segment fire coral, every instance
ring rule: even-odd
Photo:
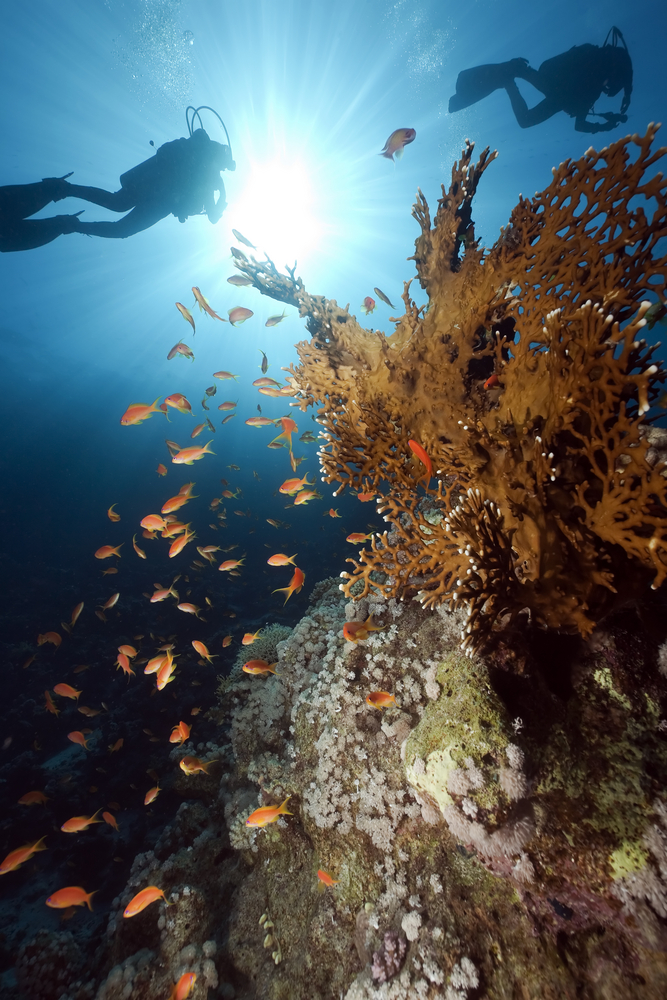
[[[421,229],[412,259],[429,305],[418,307],[404,283],[405,312],[390,336],[363,327],[333,300],[308,294],[293,268],[282,276],[271,262],[236,261],[261,292],[297,307],[313,339],[297,344],[300,361],[289,380],[301,408],[318,403],[324,441],[319,454],[325,481],[384,494],[377,500],[390,529],[360,552],[341,589],[357,598],[373,591],[434,606],[441,603],[469,608],[461,645],[470,653],[525,611],[537,625],[588,635],[603,615],[650,584],[656,589],[667,576],[667,511],[664,455],[654,447],[661,435],[646,416],[666,376],[640,333],[655,297],[666,303],[667,257],[658,255],[658,241],[667,235],[666,181],[653,167],[666,150],[651,148],[657,127],[650,125],[644,138],[634,135],[554,169],[552,183],[530,201],[521,197],[500,237],[489,250],[478,247],[470,208],[479,181],[495,155],[486,148],[475,165],[468,140],[431,224],[428,204],[420,190],[412,212]],[[430,459],[434,477],[429,481],[411,443],[417,443]]]

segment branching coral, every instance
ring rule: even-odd
[[[646,414],[664,378],[641,334],[651,294],[666,302],[667,257],[659,255],[658,241],[667,235],[667,182],[653,168],[666,149],[650,149],[657,128],[651,124],[644,138],[634,135],[554,169],[552,183],[531,200],[521,198],[500,238],[489,250],[479,249],[470,209],[478,183],[494,155],[485,150],[475,166],[468,141],[432,221],[421,191],[412,213],[422,229],[413,258],[429,307],[418,307],[404,286],[405,313],[390,336],[364,328],[333,300],[309,295],[298,277],[280,275],[270,260],[262,264],[237,254],[237,264],[261,291],[298,307],[313,338],[297,345],[301,364],[291,369],[290,381],[302,409],[317,403],[325,441],[319,455],[325,481],[383,493],[379,509],[392,527],[358,555],[343,587],[347,594],[418,597],[424,605],[468,606],[462,645],[471,651],[481,646],[495,629],[527,610],[538,625],[587,634],[609,609],[648,582],[657,588],[667,576],[667,509],[665,479],[651,451]],[[417,457],[411,441],[425,450],[425,461]]]

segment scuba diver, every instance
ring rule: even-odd
[[[75,232],[107,238],[125,238],[148,228],[172,213],[182,224],[190,215],[205,214],[213,224],[218,222],[226,206],[224,186],[220,176],[220,170],[235,170],[228,133],[218,113],[209,108],[219,119],[227,135],[228,146],[211,140],[202,125],[199,113],[202,108],[187,108],[186,114],[189,136],[165,143],[156,150],[155,155],[120,176],[121,189],[115,192],[68,183],[69,173],[61,178],[46,178],[34,184],[0,187],[0,252],[28,250],[47,244],[63,234]],[[81,212],[74,215],[59,215],[43,219],[28,218],[52,202],[58,202],[68,197],[79,198],[113,211],[129,213],[119,220],[111,222],[85,222],[79,219]],[[195,118],[199,119],[200,128],[193,129]]]
[[[449,112],[453,113],[476,103],[496,90],[504,88],[507,92],[517,121],[521,128],[528,128],[541,123],[562,110],[575,119],[575,131],[593,133],[610,130],[627,121],[626,112],[631,100],[633,73],[632,63],[621,31],[613,26],[601,47],[589,43],[577,46],[542,63],[538,70],[531,68],[526,59],[518,58],[504,63],[479,66],[461,72],[457,78],[456,93],[449,101]],[[624,93],[619,113],[593,111],[595,102],[603,94],[614,96],[623,89]],[[528,107],[515,82],[516,78],[526,80],[544,95],[544,99],[533,108]],[[589,114],[605,121],[588,121]]]

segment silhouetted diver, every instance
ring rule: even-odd
[[[520,128],[531,127],[544,121],[561,111],[575,118],[575,130],[592,133],[610,130],[627,121],[626,112],[631,100],[633,73],[632,64],[623,35],[618,28],[612,27],[602,47],[590,44],[575,46],[563,53],[543,62],[538,70],[531,68],[525,59],[514,59],[504,63],[485,65],[462,71],[457,78],[456,93],[449,101],[449,112],[453,113],[476,103],[497,89],[505,88]],[[595,102],[602,94],[615,96],[622,88],[624,92],[620,113],[598,113],[593,110]],[[525,79],[545,95],[544,101],[529,109],[515,82],[515,78]],[[604,123],[587,121],[589,113],[604,119]]]
[[[27,250],[47,244],[63,234],[76,232],[108,238],[125,238],[146,229],[172,213],[182,223],[190,216],[204,212],[213,224],[219,220],[226,206],[224,186],[220,177],[221,169],[236,170],[229,146],[212,141],[202,127],[192,132],[188,111],[193,110],[192,124],[200,109],[187,109],[186,114],[190,136],[164,144],[156,150],[155,155],[122,175],[120,191],[112,192],[93,187],[70,184],[66,178],[47,178],[35,184],[0,187],[0,252]],[[117,222],[83,222],[75,215],[63,215],[37,220],[28,218],[53,201],[59,201],[67,197],[76,197],[111,210],[129,213]]]

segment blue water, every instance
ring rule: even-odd
[[[239,229],[281,266],[295,262],[308,290],[348,304],[361,320],[360,303],[378,285],[398,305],[418,229],[409,212],[419,186],[433,208],[467,137],[499,151],[474,200],[475,235],[492,244],[521,192],[528,197],[551,182],[551,167],[667,116],[664,54],[667,8],[658,2],[472,2],[462,5],[423,2],[246,0],[232,5],[215,0],[42,1],[6,6],[0,40],[0,131],[4,138],[0,184],[23,184],[74,171],[73,182],[117,190],[119,174],[152,155],[153,148],[185,134],[185,105],[211,105],[224,117],[232,142],[237,172],[224,175],[228,208],[215,227],[203,216],[180,224],[173,216],[124,241],[72,234],[34,251],[1,255],[2,449],[3,648],[9,701],[3,734],[13,738],[2,757],[10,804],[37,779],[38,760],[22,767],[20,782],[11,768],[36,739],[53,751],[64,746],[63,726],[42,711],[42,689],[68,677],[53,673],[84,657],[107,662],[94,690],[97,700],[125,697],[111,667],[117,643],[146,632],[209,640],[220,654],[220,635],[256,629],[272,620],[292,624],[304,612],[313,583],[344,568],[347,533],[379,526],[373,508],[322,486],[323,500],[289,510],[276,489],[292,474],[285,452],[265,448],[274,431],[246,427],[259,402],[266,416],[296,415],[299,431],[318,430],[310,417],[253,389],[264,350],[274,379],[297,358],[294,344],[306,334],[294,310],[274,329],[263,324],[282,308],[253,290],[230,287],[232,228]],[[634,89],[627,125],[597,136],[580,135],[564,113],[527,131],[518,128],[504,90],[453,116],[446,111],[460,69],[524,55],[534,65],[583,41],[601,44],[613,23],[623,30],[634,65]],[[203,606],[207,593],[215,605],[204,627],[169,606],[151,607],[141,593],[188,571],[194,548],[169,561],[165,543],[138,539],[150,557],[140,562],[130,543],[139,521],[193,479],[197,496],[185,511],[199,533],[196,544],[239,545],[231,556],[248,553],[242,577],[231,579],[213,569],[191,580],[193,602]],[[214,456],[180,470],[170,464],[165,437],[189,446],[192,426],[207,415],[215,422]],[[119,426],[127,405],[184,392],[197,415],[156,416],[137,428]],[[254,310],[253,318],[236,329],[195,312],[196,337],[173,306],[177,299],[191,308],[196,284],[221,315],[239,304]],[[25,673],[20,669],[40,632],[59,627],[80,599],[87,603],[74,635],[57,653],[48,648]],[[271,590],[287,585],[292,570],[266,567],[266,557],[276,551],[297,555],[307,584],[287,605]],[[208,504],[221,490],[220,478],[243,490],[243,499],[226,503],[229,527],[214,533]],[[11,806],[1,835],[6,851],[30,838],[34,822]],[[378,155],[388,135],[399,126],[415,128],[418,136],[395,165]],[[93,554],[100,545],[124,542],[118,575],[103,577]],[[84,209],[86,221],[117,217],[88,203],[69,201],[46,207],[41,216]],[[199,403],[218,368],[237,373],[239,382],[220,383],[206,415]],[[317,475],[316,446],[296,443],[300,474]],[[122,595],[107,628],[92,611],[118,589]],[[390,332],[393,311],[380,302],[367,323]],[[165,357],[181,337],[194,349],[196,361]],[[217,404],[238,399],[237,417],[222,427]],[[212,139],[225,141],[216,119],[203,118]],[[618,110],[621,96],[599,100],[597,110]],[[117,717],[104,728],[104,743],[121,732]],[[123,519],[112,525],[105,512],[112,503]],[[266,517],[289,521],[289,529],[274,529]],[[166,479],[155,475],[159,461],[170,468]],[[341,520],[323,516],[330,506],[340,509]],[[529,104],[540,97],[522,83]],[[108,877],[107,898],[118,889]]]

